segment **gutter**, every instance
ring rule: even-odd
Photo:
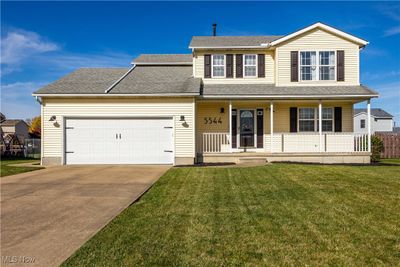
[[[33,96],[38,97],[122,97],[120,96],[127,97],[147,97],[145,96],[152,97],[159,97],[172,96],[176,97],[181,96],[199,96],[199,94],[197,93],[167,93],[159,94],[161,93],[155,94],[111,94],[106,93],[102,94],[33,94]]]
[[[260,49],[264,48],[268,48],[269,46],[269,44],[260,44],[262,45],[254,46],[223,46],[217,47],[213,46],[209,47],[203,46],[205,47],[193,47],[189,46],[189,49],[241,49],[256,48],[260,48]]]
[[[289,99],[289,100],[294,98],[297,99],[317,99],[338,98],[372,98],[379,97],[379,95],[312,95],[308,96],[302,95],[206,95],[202,98],[219,99],[258,99],[262,98],[273,99]]]
[[[133,62],[130,64],[135,64],[137,66],[149,66],[153,65],[158,66],[164,66],[162,65],[173,66],[192,65],[194,64],[191,62],[142,62],[144,63],[138,62]]]

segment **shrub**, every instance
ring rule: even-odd
[[[378,136],[374,135],[371,138],[371,153],[372,151],[371,160],[373,162],[378,162],[380,159],[381,152],[385,151],[384,150],[384,147],[383,142]]]

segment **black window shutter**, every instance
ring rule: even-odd
[[[291,51],[291,82],[298,82],[298,51]]]
[[[207,78],[211,78],[211,56],[210,54],[206,54],[205,56],[204,54],[204,77]]]
[[[344,55],[344,51],[342,50],[338,50],[337,53],[337,81],[344,81],[345,79]]]
[[[232,109],[232,126],[231,124],[232,132],[232,148],[236,148],[237,146],[237,111],[236,109]]]
[[[297,107],[290,107],[290,132],[297,132]]]
[[[258,77],[261,78],[265,77],[265,54],[258,54]]]
[[[236,54],[236,78],[242,78],[243,76],[243,55],[241,54]]]
[[[233,55],[231,54],[227,54],[226,57],[226,78],[233,78]]]
[[[342,107],[335,107],[334,110],[334,131],[337,132],[342,132]]]
[[[263,114],[264,114],[263,109],[257,109],[257,148],[263,148],[263,140],[264,128],[263,121],[264,123]]]

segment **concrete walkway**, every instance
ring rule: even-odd
[[[16,175],[4,177],[1,180],[1,266],[58,266],[82,245],[123,210],[142,195],[162,175],[168,170],[171,166],[137,165],[101,165],[99,166],[68,166],[54,167]],[[23,262],[32,262],[27,264]]]

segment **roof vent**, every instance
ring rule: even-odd
[[[216,36],[216,32],[217,24],[215,23],[212,24],[213,30],[213,36]]]

